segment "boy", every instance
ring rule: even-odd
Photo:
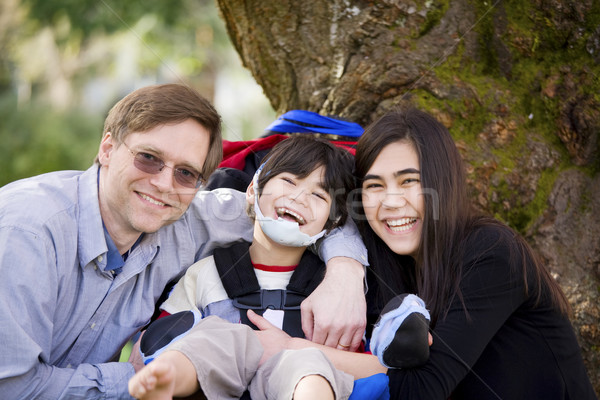
[[[350,154],[326,141],[304,136],[294,136],[275,146],[247,189],[249,208],[256,214],[253,242],[231,243],[191,266],[162,307],[171,316],[160,319],[149,328],[142,339],[141,348],[147,359],[157,358],[129,381],[130,393],[139,398],[158,399],[189,395],[201,389],[208,398],[239,398],[248,387],[252,398],[299,398],[307,387],[328,393],[331,398],[347,398],[352,390],[354,377],[335,369],[319,350],[307,349],[279,353],[264,364],[260,363],[263,350],[253,331],[248,326],[224,322],[242,322],[253,327],[247,316],[247,310],[252,309],[292,336],[302,336],[299,305],[319,283],[324,273],[324,264],[306,248],[332,229],[344,223],[347,217],[346,196],[353,188],[352,168],[353,162]]]

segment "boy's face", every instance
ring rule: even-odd
[[[324,167],[319,167],[306,177],[301,179],[292,173],[280,173],[269,180],[265,185],[259,198],[259,206],[264,216],[275,219],[279,217],[299,224],[300,231],[310,236],[314,235],[322,231],[329,218],[332,199],[328,191],[322,186],[323,181]],[[248,191],[248,202],[253,205],[254,199],[254,191],[252,185]]]

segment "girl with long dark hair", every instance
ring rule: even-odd
[[[418,294],[425,302],[430,312],[433,341],[428,362],[422,367],[405,370],[388,370],[392,398],[454,399],[596,399],[582,360],[579,347],[569,320],[569,306],[560,288],[523,238],[507,226],[494,219],[477,215],[470,207],[462,159],[447,129],[430,115],[413,108],[399,108],[388,113],[369,127],[358,142],[355,164],[362,197],[362,209],[357,218],[370,258],[371,309],[377,309],[399,293],[410,292]]]

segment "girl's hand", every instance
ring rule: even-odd
[[[261,365],[268,359],[282,350],[289,348],[292,338],[287,333],[271,324],[268,320],[257,314],[251,310],[247,310],[247,315],[249,319],[254,325],[261,330],[255,332],[261,343],[264,351],[261,359],[259,365]]]

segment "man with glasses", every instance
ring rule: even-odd
[[[115,363],[124,344],[150,321],[161,293],[168,284],[181,276],[186,268],[221,244],[252,237],[251,222],[245,215],[244,194],[228,190],[198,191],[204,181],[217,167],[222,157],[220,117],[209,102],[192,89],[183,85],[169,84],[142,88],[125,97],[112,108],[105,122],[104,133],[95,164],[86,171],[59,171],[11,183],[0,189],[0,327],[0,391],[5,398],[128,398],[127,381],[135,373],[133,363]],[[303,307],[303,317],[315,330],[313,336],[319,342],[334,346],[339,342],[357,345],[364,329],[363,269],[359,262],[346,258],[351,257],[366,264],[364,247],[353,229],[353,234],[339,233],[321,246],[320,256],[328,262],[328,272],[321,286]],[[340,320],[340,316],[350,322],[348,326],[333,323],[329,326],[319,322]]]

